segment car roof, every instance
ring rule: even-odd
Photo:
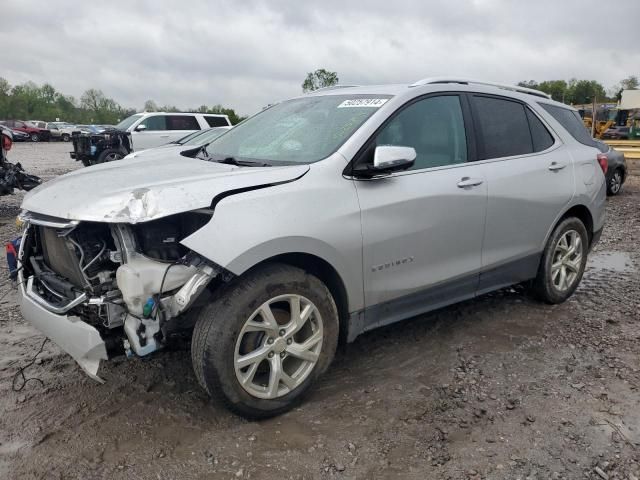
[[[544,92],[523,87],[480,80],[439,77],[433,77],[420,80],[411,84],[396,84],[361,86],[357,85],[339,85],[319,89],[296,98],[308,96],[341,95],[388,95],[393,97],[416,96],[416,93],[422,94],[443,91],[451,91],[492,94],[515,98],[529,103],[534,102],[543,103],[577,111],[575,108],[552,99]]]

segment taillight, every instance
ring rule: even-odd
[[[606,174],[608,169],[608,158],[606,154],[601,153],[597,155],[597,160],[604,174]]]
[[[11,149],[12,145],[12,141],[9,137],[5,135],[1,135],[2,137],[2,147],[5,151],[9,151]]]

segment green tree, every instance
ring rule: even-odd
[[[538,84],[538,82],[534,80],[525,80],[527,81],[522,81],[518,82],[517,86],[534,89],[539,89]]]
[[[574,78],[569,81],[567,91],[566,99],[567,103],[576,104],[585,104],[593,102],[595,96],[599,101],[608,99],[604,88],[600,83],[594,80],[578,80]]]
[[[307,76],[302,85],[302,89],[305,93],[338,84],[339,80],[336,72],[331,72],[325,69],[317,69],[316,71],[307,73]]]
[[[553,99],[557,101],[564,102],[567,91],[567,82],[564,80],[551,80],[547,81],[539,82],[538,89],[552,96]]]
[[[160,111],[156,103],[152,100],[147,100],[144,104],[143,110],[147,112],[155,112]]]

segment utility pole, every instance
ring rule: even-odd
[[[594,139],[595,137],[596,126],[597,118],[596,120],[597,114],[597,97],[595,91],[593,95],[592,110],[592,120],[591,135]]]

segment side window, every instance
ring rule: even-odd
[[[476,119],[479,123],[480,129],[479,160],[506,157],[531,153],[533,152],[532,138],[524,106],[520,103],[500,98],[479,96],[473,97],[476,114]]]
[[[526,113],[532,138],[534,152],[539,152],[551,147],[554,142],[554,138],[536,115],[528,108],[526,108]]]
[[[200,127],[195,117],[196,116],[178,115],[170,115],[166,117],[167,119],[167,130],[200,130]]]
[[[431,97],[415,102],[404,109],[389,122],[376,138],[376,146],[384,145],[405,146],[413,147],[416,151],[417,157],[412,170],[422,169],[462,163],[467,160],[467,145],[460,97],[453,95]]]
[[[145,125],[148,131],[156,131],[167,130],[166,121],[166,116],[162,115],[154,115],[156,116],[151,116],[143,120],[141,124]]]
[[[230,126],[226,118],[222,117],[205,116],[204,118],[210,127]]]
[[[539,103],[543,108],[570,133],[575,140],[585,145],[592,146],[596,146],[595,142],[588,131],[585,127],[579,115],[576,111],[561,107],[543,103]]]

